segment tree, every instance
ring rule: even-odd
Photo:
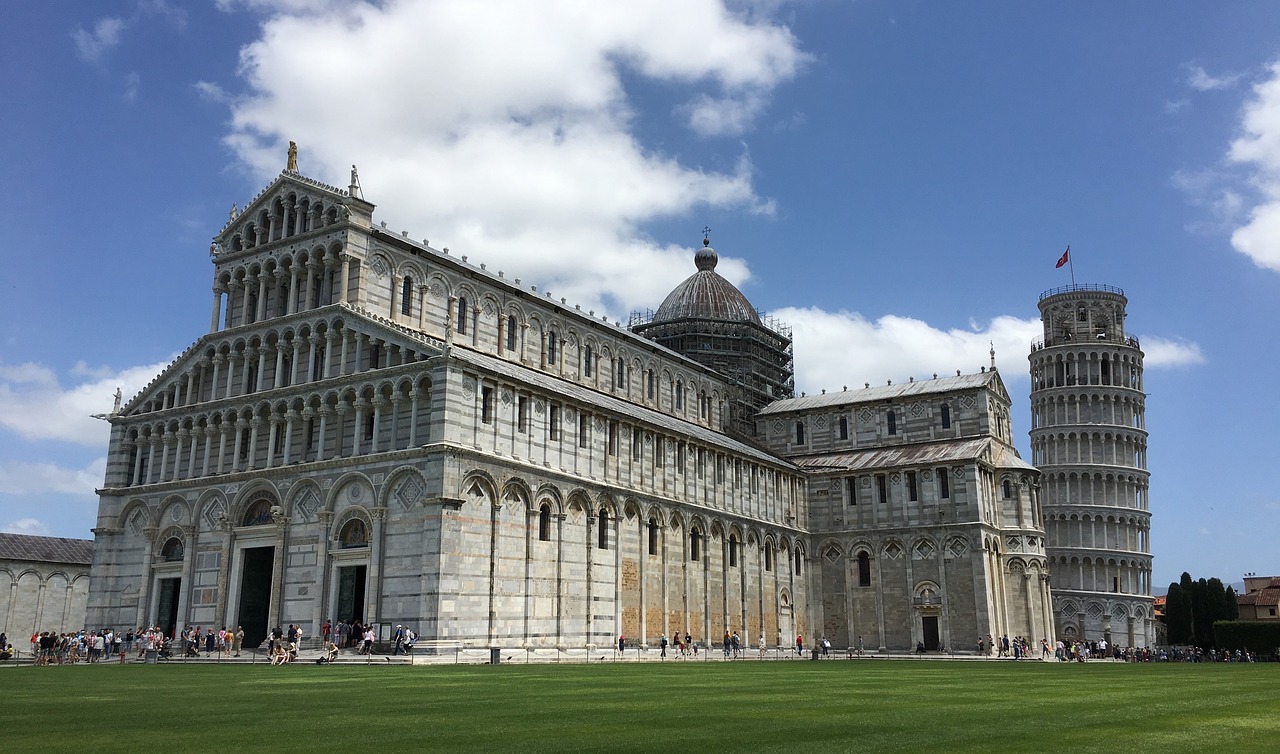
[[[1184,589],[1178,582],[1172,582],[1167,593],[1164,613],[1169,643],[1175,645],[1187,645],[1192,643],[1192,608],[1189,590]],[[1188,574],[1184,574],[1184,579],[1189,582],[1190,578]]]

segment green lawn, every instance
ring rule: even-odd
[[[87,666],[0,669],[4,719],[0,751],[262,751],[367,752],[393,750],[563,751],[568,750],[721,751],[1131,751],[1276,751],[1280,744],[1280,665],[1149,665],[880,661],[773,662],[485,666]]]

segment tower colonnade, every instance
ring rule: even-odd
[[[1046,550],[1051,570],[1055,627],[1060,638],[1111,642],[1126,646],[1152,645],[1155,639],[1151,576],[1149,473],[1147,469],[1143,356],[1138,339],[1125,332],[1127,298],[1121,289],[1103,285],[1072,285],[1043,293],[1038,304],[1044,329],[1043,337],[1032,344],[1030,356],[1032,424],[1030,432],[1033,463],[1043,471],[1042,497],[1045,514]]]

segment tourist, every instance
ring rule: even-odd
[[[660,637],[660,658],[666,659],[667,653],[668,640],[664,632]]]
[[[864,641],[862,636],[858,636],[857,654],[860,658],[863,654],[864,650]]]
[[[723,654],[725,659],[729,659],[731,651],[731,637],[728,629],[726,629],[723,637],[722,646]]]
[[[803,638],[801,634],[797,634],[796,639],[796,645],[797,655],[801,657],[803,656]]]
[[[232,639],[232,652],[235,657],[239,657],[245,636],[244,630],[242,626],[237,626]]]
[[[758,656],[761,660],[765,658],[766,650],[766,641],[762,632],[759,642],[758,649]]]
[[[624,635],[620,634],[618,638],[618,650],[621,654],[625,652],[625,639]]]
[[[686,632],[683,645],[682,646],[682,653],[687,654],[692,649],[696,656],[696,645],[692,641],[691,633]]]
[[[371,625],[365,629],[363,637],[363,645],[360,653],[364,655],[370,655],[376,637],[374,630]]]
[[[322,659],[327,664],[331,663],[335,660],[338,653],[338,646],[332,642],[326,639],[325,644],[324,653]]]

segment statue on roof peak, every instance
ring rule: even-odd
[[[298,172],[297,153],[297,147],[296,142],[290,140],[289,145],[286,170],[292,172]]]

